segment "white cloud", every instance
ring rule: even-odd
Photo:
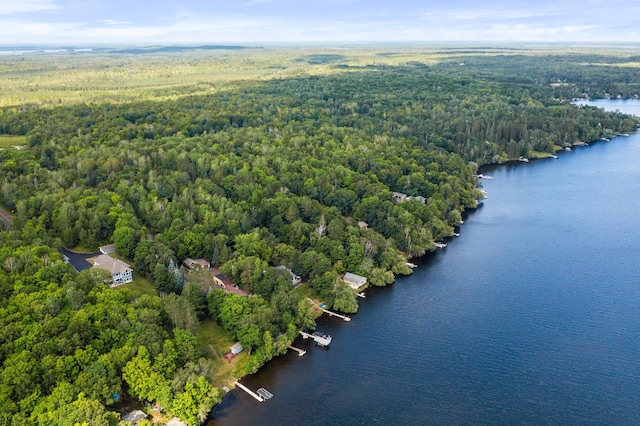
[[[55,0],[0,0],[0,15],[10,15],[20,13],[29,13],[41,11],[59,9],[60,7]]]
[[[99,21],[107,25],[130,25],[135,23],[132,21],[120,21],[108,19],[104,19],[104,20]]]

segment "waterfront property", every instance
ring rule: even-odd
[[[355,290],[359,289],[367,283],[367,278],[348,272],[347,271],[344,275],[343,280],[345,282],[352,288]]]
[[[288,272],[290,276],[291,282],[294,288],[297,288],[301,283],[301,277],[292,272],[290,269],[283,265],[281,265],[276,267],[276,269],[281,270]]]
[[[122,284],[132,282],[132,269],[129,265],[122,261],[111,257],[107,254],[102,254],[94,259],[93,267],[96,268],[108,271],[110,273],[113,280],[112,287]]]

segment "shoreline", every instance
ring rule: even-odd
[[[510,160],[503,163],[490,163],[479,166],[479,170],[483,168],[491,168],[493,171],[499,167],[507,165],[511,163],[521,163],[516,159],[514,160]],[[212,425],[215,419],[212,415],[216,407],[222,404],[227,395],[234,389],[224,389],[225,393],[220,402],[211,409],[206,425]],[[287,350],[285,353],[274,358],[262,366],[254,373],[250,375],[249,374],[235,379],[237,381],[249,376],[256,375],[271,362],[276,359],[287,354],[291,350]],[[606,142],[599,139],[589,142],[584,142],[576,141],[570,146],[573,147],[588,146],[597,142]],[[438,252],[437,248],[432,251],[427,251],[424,255],[408,258],[408,261],[415,259],[420,263],[419,259],[422,259],[430,255]],[[467,215],[471,214],[481,206],[480,202],[477,207],[466,210],[462,214]],[[628,132],[631,134],[635,134],[640,133],[640,129]],[[563,146],[554,151],[557,153],[563,151]],[[360,290],[363,290],[370,287],[375,287],[368,284]],[[618,137],[627,137],[623,135],[617,134],[611,139]],[[532,157],[532,159],[544,159],[549,157]],[[318,317],[318,318],[324,314],[322,311]],[[389,287],[391,284],[379,288]],[[395,278],[392,284],[396,283]]]

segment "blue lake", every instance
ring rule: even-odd
[[[265,387],[275,396],[262,405],[240,390],[231,391],[213,411],[211,425],[252,424],[383,424],[640,424],[640,165],[640,135],[634,134],[560,153],[559,158],[505,165],[482,170],[495,179],[481,181],[489,196],[480,208],[468,214],[458,236],[444,249],[423,258],[412,276],[401,278],[388,288],[370,289],[350,323],[322,317],[317,328],[334,336],[330,349],[319,349],[301,338],[294,344],[308,351],[303,358],[292,352],[276,359],[242,383],[253,389]],[[640,114],[639,101],[597,101],[598,106]]]

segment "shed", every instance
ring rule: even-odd
[[[343,281],[347,283],[351,288],[356,289],[357,289],[363,286],[367,283],[367,278],[348,272],[343,276]]]
[[[230,347],[230,350],[233,355],[235,355],[243,351],[243,347],[241,343],[239,342],[236,343]]]

